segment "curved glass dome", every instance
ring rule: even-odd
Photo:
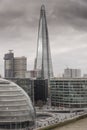
[[[31,101],[29,97],[22,88],[17,85],[14,83],[10,81],[8,81],[4,79],[0,79],[0,130],[3,129],[14,129],[18,130],[18,129],[22,128],[22,130],[28,130],[24,128],[27,128],[32,127],[34,125],[35,115],[34,109],[32,105]]]

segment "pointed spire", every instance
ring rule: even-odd
[[[44,16],[45,16],[45,5],[42,5],[41,8],[40,13],[41,17]]]
[[[39,25],[38,34],[37,49],[36,63],[35,68],[36,66],[35,70],[37,70],[37,79],[38,77],[44,79],[50,79],[48,78],[53,77],[53,72],[52,65],[51,56],[50,49],[49,40],[48,31],[46,18],[45,7],[44,5],[41,6],[40,15]]]
[[[41,10],[45,10],[45,5],[42,5],[41,8]]]

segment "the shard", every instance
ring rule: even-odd
[[[40,15],[39,26],[38,30],[38,34],[37,47],[37,52],[35,62],[35,69],[37,72],[36,76],[37,78],[46,79],[51,79],[49,78],[53,77],[53,70],[52,65],[51,54],[50,50],[49,41],[48,31],[46,17],[45,6],[43,5],[41,6]]]

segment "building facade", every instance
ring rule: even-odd
[[[63,77],[66,78],[81,78],[81,70],[79,69],[75,69],[67,68],[64,70],[64,73]]]
[[[39,78],[46,79],[50,79],[50,77],[53,77],[53,73],[52,62],[50,48],[49,40],[48,31],[46,16],[45,7],[44,5],[41,6],[40,15],[39,25],[38,32],[37,47],[37,51],[35,61],[34,69],[37,73],[36,77]]]
[[[10,77],[8,78],[13,77],[14,77],[14,53],[11,52],[13,51],[9,51],[9,53],[5,54],[4,57],[4,70],[5,74],[3,75],[6,77]]]
[[[38,101],[41,101],[44,105],[47,101],[48,95],[48,81],[47,80],[37,79],[22,78],[8,78],[6,79],[10,80],[18,85],[23,89],[24,89],[27,94],[28,94],[31,99],[33,103],[34,104],[38,104]]]
[[[27,69],[27,61],[26,57],[22,56],[24,57],[15,57],[14,60],[14,77],[17,78],[25,78],[25,74]]]
[[[21,87],[21,88],[25,90],[25,91],[29,96],[31,99],[33,103],[34,101],[34,81],[32,79],[26,78],[6,78],[9,80],[15,83]]]
[[[51,93],[51,104],[54,106],[62,107],[75,108],[87,108],[87,78],[70,78],[72,79],[68,78],[53,78],[55,79],[51,79],[50,83],[51,91],[50,89]]]
[[[48,96],[48,81],[47,80],[37,79],[35,80],[34,81],[34,100],[36,105],[38,105],[38,104],[41,100],[42,104],[46,104]]]
[[[25,57],[14,57],[14,53],[11,51],[8,52],[10,53],[5,54],[4,59],[4,74],[5,78],[25,78],[25,74],[27,70],[27,58]]]
[[[87,78],[87,74],[83,74],[83,78]]]
[[[31,71],[26,71],[25,78],[35,78],[37,73],[35,70],[29,70]]]

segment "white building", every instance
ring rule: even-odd
[[[37,73],[37,71],[33,70],[28,70],[30,71],[26,71],[25,76],[25,78],[35,78]]]
[[[64,70],[64,74],[63,77],[66,78],[80,78],[81,76],[81,70],[79,69],[75,69],[67,68]]]

